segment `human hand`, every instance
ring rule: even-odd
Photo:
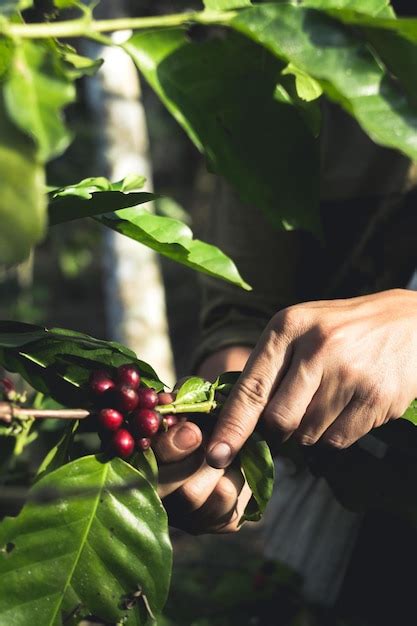
[[[265,330],[220,416],[208,447],[207,460],[212,467],[223,468],[228,466],[256,426],[261,416],[266,426],[279,432],[283,439],[294,434],[300,443],[310,446],[320,440],[337,448],[346,448],[372,429],[401,416],[417,394],[417,293],[405,290],[392,290],[377,294],[344,300],[310,302],[290,307],[275,315]]]
[[[153,442],[153,448],[157,458],[159,467],[159,480],[158,491],[168,513],[170,525],[180,528],[193,534],[206,533],[230,533],[238,530],[238,523],[250,498],[251,493],[240,472],[233,467],[226,470],[212,468],[205,462],[204,437],[199,427],[193,423],[188,421],[177,424],[164,433],[159,434]]]

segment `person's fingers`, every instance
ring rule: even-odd
[[[196,532],[206,532],[212,528],[216,528],[228,525],[236,512],[236,508],[239,496],[245,484],[244,478],[241,472],[234,468],[230,468],[219,479],[213,490],[203,505],[190,515],[190,523],[194,528]]]
[[[266,407],[262,417],[269,429],[278,429],[282,435],[286,438],[296,431],[320,385],[322,377],[322,370],[318,367],[313,367],[308,362],[306,364],[294,355],[289,368]]]
[[[189,456],[181,461],[162,465],[159,467],[158,480],[158,493],[161,498],[165,498],[170,494],[174,492],[194,474],[199,470],[204,461],[204,452],[203,448],[199,448]]]
[[[348,447],[354,443],[360,438],[366,434],[377,424],[383,423],[386,419],[386,415],[381,417],[379,408],[371,397],[364,399],[355,395],[350,402],[333,423],[325,432],[319,441],[338,449],[343,449]]]
[[[349,386],[343,386],[339,381],[338,377],[333,377],[331,380],[323,381],[312,399],[300,424],[294,436],[301,445],[312,445],[316,443],[324,433],[333,423],[338,417],[349,403],[354,395],[354,390]]]
[[[283,329],[268,326],[259,343],[252,353],[244,370],[227,401],[220,414],[209,445],[206,458],[210,465],[217,468],[224,468],[228,466],[253,431],[274,389],[281,379],[289,363],[291,352],[288,338]]]
[[[228,520],[223,521],[220,523],[216,523],[213,527],[207,528],[205,532],[220,534],[231,533],[237,532],[241,527],[239,523],[246,507],[252,495],[250,488],[247,483],[245,483],[237,499],[235,507]]]
[[[181,422],[169,429],[166,433],[162,433],[155,437],[152,444],[153,449],[158,461],[158,464],[173,463],[183,460],[193,452],[198,449],[202,442],[202,435],[201,431],[197,425],[189,421]]]
[[[215,469],[209,466],[204,462],[201,467],[186,480],[174,491],[164,499],[164,505],[168,513],[171,525],[177,526],[181,528],[187,528],[187,520],[192,512],[200,508],[207,501],[217,484],[219,480],[224,474],[224,470]]]

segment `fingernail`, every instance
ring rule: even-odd
[[[229,463],[232,456],[232,452],[230,446],[223,442],[217,444],[208,452],[207,456],[207,460],[208,464],[215,468],[222,469],[226,467]]]
[[[188,426],[182,426],[174,435],[173,442],[176,447],[181,450],[186,450],[193,447],[197,444],[198,440],[197,434],[193,429]]]

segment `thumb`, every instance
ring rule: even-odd
[[[159,464],[174,463],[184,459],[197,449],[198,449],[202,442],[202,432],[196,424],[188,422],[181,422],[169,429],[166,433],[162,433],[157,436],[152,443],[152,447]]]

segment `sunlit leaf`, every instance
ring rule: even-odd
[[[278,57],[294,64],[319,82],[328,97],[338,103],[355,118],[366,132],[376,143],[399,150],[413,159],[417,158],[417,109],[410,104],[405,92],[390,74],[374,56],[367,44],[352,31],[336,20],[315,10],[279,3],[258,6],[244,11],[232,20],[232,26],[272,51]]]
[[[55,47],[49,43],[35,42],[28,40],[22,40],[16,46],[11,67],[4,85],[5,102],[8,114],[18,127],[36,141],[40,160],[44,162],[63,152],[70,142],[70,135],[64,123],[62,116],[62,109],[75,99],[75,89],[73,84],[60,69],[59,65],[60,59]]]
[[[251,436],[246,442],[239,454],[239,458],[242,470],[245,477],[252,492],[253,496],[245,511],[241,521],[256,521],[260,520],[271,497],[274,484],[274,464],[269,447],[259,434],[255,432]]]
[[[199,402],[203,402],[209,399],[210,390],[212,386],[210,382],[203,379],[203,378],[193,376],[186,379],[178,388],[174,404],[185,404]]]
[[[8,592],[0,594],[0,623],[24,626],[32,622],[44,626],[68,623],[76,618],[78,623],[84,616],[94,615],[107,623],[123,623],[127,626],[153,624],[144,599],[137,592],[141,589],[153,614],[157,616],[165,603],[171,573],[171,549],[169,541],[166,514],[154,489],[138,471],[118,458],[104,464],[95,457],[84,457],[48,474],[36,483],[32,490],[32,497],[41,501],[28,503],[17,517],[0,525],[0,544],[14,547],[8,551],[0,549],[0,584]],[[52,501],[44,500],[48,494]]]
[[[76,184],[53,190],[49,204],[49,225],[54,225],[69,221],[86,217],[90,217],[128,207],[136,206],[153,200],[158,196],[146,192],[134,193],[134,191],[142,188],[146,181],[144,177],[132,174],[121,180],[114,183],[103,177],[85,179]]]
[[[87,385],[91,370],[106,368],[112,369],[126,363],[136,363],[141,373],[143,383],[159,391],[163,389],[163,385],[152,368],[147,364],[137,359],[135,353],[118,343],[96,339],[85,334],[65,329],[45,329],[15,322],[0,322],[0,363],[6,370],[18,372],[37,390],[48,395],[67,406],[87,406],[90,402]]]
[[[130,208],[99,216],[95,218],[98,222],[151,248],[162,255],[191,268],[210,275],[227,281],[246,289],[250,289],[249,285],[242,279],[236,267],[230,258],[214,246],[193,238],[192,232],[188,226],[177,220],[152,214],[137,208]]]
[[[20,262],[28,256],[31,249],[43,236],[46,224],[46,200],[44,192],[44,172],[42,166],[37,162],[35,148],[31,140],[22,133],[10,120],[5,110],[3,102],[3,95],[0,91],[0,179],[1,183],[0,204],[0,265],[10,265]]]
[[[184,30],[138,32],[124,46],[153,88],[205,157],[211,170],[223,176],[237,189],[242,201],[254,204],[265,210],[274,224],[319,230],[318,202],[319,168],[318,145],[297,109],[291,103],[276,99],[275,94],[284,64],[264,49],[233,33],[216,37],[197,43],[190,42]],[[244,10],[242,16],[250,16],[259,10],[255,7]]]

